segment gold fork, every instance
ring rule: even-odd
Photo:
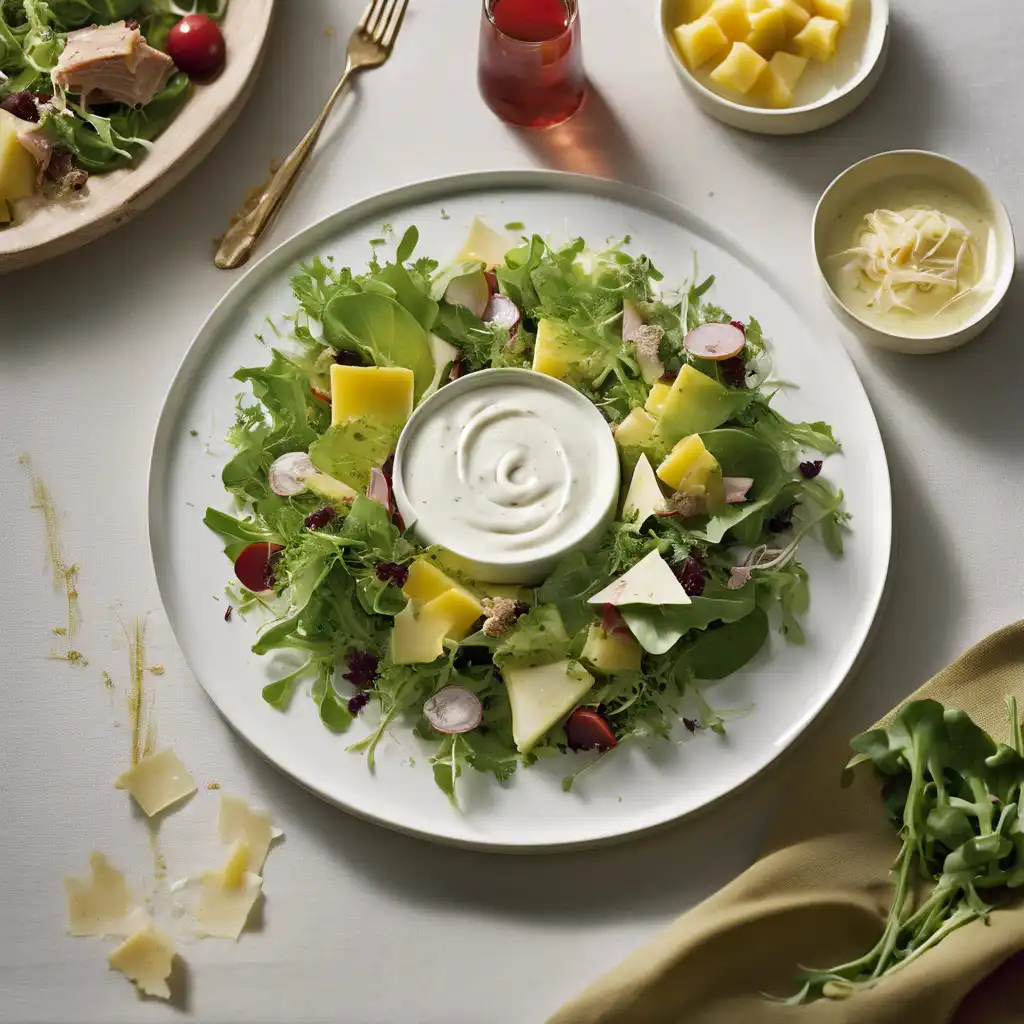
[[[259,239],[278,209],[282,206],[322,131],[332,108],[351,76],[358,72],[378,67],[389,58],[408,6],[408,0],[371,0],[348,42],[346,65],[343,74],[316,121],[296,147],[273,175],[254,208],[248,210],[246,206],[234,217],[220,242],[215,258],[216,267],[223,269],[237,268],[249,259]]]

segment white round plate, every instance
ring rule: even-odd
[[[211,83],[194,85],[192,96],[167,128],[134,166],[91,177],[82,195],[63,201],[46,201],[41,198],[20,201],[15,225],[0,230],[0,273],[17,270],[66,253],[109,232],[164,196],[206,157],[236,119],[252,90],[267,44],[275,0],[235,0],[229,4],[222,25],[228,55],[223,71]]]
[[[472,174],[402,188],[337,213],[286,242],[249,271],[216,307],[185,357],[169,392],[156,433],[150,473],[149,520],[152,552],[163,601],[173,630],[194,672],[225,717],[264,756],[308,789],[366,819],[429,839],[472,847],[522,852],[599,843],[628,836],[680,818],[718,800],[762,771],[808,726],[845,679],[867,637],[882,594],[890,553],[891,505],[886,459],[874,416],[853,366],[838,341],[789,299],[787,288],[720,231],[661,197],[609,181],[543,171]],[[295,309],[288,278],[300,260],[332,254],[336,266],[364,267],[384,222],[394,226],[394,240],[412,223],[421,231],[417,253],[444,261],[455,256],[475,214],[497,227],[517,221],[557,241],[582,234],[591,244],[632,235],[632,251],[647,253],[673,284],[691,275],[696,252],[702,274],[717,275],[711,297],[741,320],[756,315],[775,344],[776,375],[799,386],[778,395],[779,411],[799,420],[828,420],[845,443],[844,454],[827,460],[827,475],[845,491],[853,518],[845,558],[834,559],[813,539],[800,549],[813,586],[805,646],[791,646],[773,632],[769,645],[744,670],[705,691],[715,707],[752,709],[729,722],[725,740],[708,731],[690,736],[680,722],[671,741],[627,742],[580,779],[571,793],[562,792],[561,778],[586,763],[586,754],[543,760],[505,784],[471,771],[460,780],[461,809],[453,808],[432,780],[428,748],[401,725],[378,748],[376,773],[369,772],[364,756],[345,749],[368,730],[360,719],[344,737],[327,732],[306,692],[300,691],[284,714],[262,702],[261,690],[283,667],[250,653],[261,616],[224,621],[231,570],[220,540],[202,524],[206,506],[231,509],[218,475],[231,450],[222,440],[233,420],[237,368],[268,362],[276,324]]]

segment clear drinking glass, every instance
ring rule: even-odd
[[[578,0],[483,0],[479,62],[479,88],[488,106],[501,118],[515,125],[531,128],[546,128],[562,123],[576,113],[585,98],[587,86],[583,62]]]

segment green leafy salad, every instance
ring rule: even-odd
[[[266,366],[240,368],[234,376],[251,389],[240,395],[223,482],[236,500],[235,515],[209,508],[205,523],[224,538],[243,591],[231,590],[239,612],[260,604],[273,612],[252,649],[259,654],[291,650],[302,662],[296,671],[264,687],[263,699],[283,712],[306,679],[325,727],[343,734],[360,715],[369,727],[353,748],[372,758],[383,736],[402,726],[433,745],[432,763],[437,784],[454,800],[457,780],[467,767],[507,780],[517,768],[576,749],[602,754],[631,739],[669,736],[675,726],[724,732],[723,715],[704,698],[703,686],[740,670],[763,648],[773,630],[799,645],[809,597],[807,573],[796,557],[799,543],[812,532],[838,556],[847,518],[840,493],[821,477],[824,459],[841,449],[827,423],[792,423],[775,411],[769,346],[756,319],[741,324],[710,300],[712,277],[669,293],[648,257],[629,253],[630,238],[594,251],[581,238],[556,247],[540,236],[504,237],[476,221],[460,257],[446,266],[416,252],[419,231],[411,226],[393,248],[377,238],[364,273],[316,257],[290,280],[296,303]],[[450,381],[496,368],[512,368],[558,377],[592,401],[613,431],[620,458],[622,487],[617,515],[596,546],[568,554],[538,586],[496,585],[474,579],[454,552],[421,544],[403,522],[392,486],[394,449],[408,416]],[[694,717],[681,718],[684,697]]]

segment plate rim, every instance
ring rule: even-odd
[[[397,205],[421,203],[452,195],[504,189],[536,189],[587,195],[622,203],[683,225],[692,225],[746,267],[759,275],[808,325],[815,326],[823,317],[809,313],[805,304],[768,264],[760,262],[735,236],[666,196],[631,184],[575,173],[536,168],[532,169],[472,171],[424,179],[368,196],[340,208],[289,236],[248,268],[228,289],[205,318],[182,357],[166,390],[153,436],[147,480],[147,534],[151,561],[160,599],[177,644],[199,686],[232,730],[269,764],[308,792],[356,817],[394,831],[442,845],[493,853],[528,854],[576,850],[615,844],[664,829],[701,814],[738,793],[770,769],[802,738],[844,687],[867,651],[886,590],[893,553],[893,516],[891,478],[885,448],[874,407],[853,361],[834,330],[821,331],[833,357],[844,362],[857,381],[871,414],[870,446],[880,458],[879,483],[883,489],[872,500],[885,503],[878,516],[879,544],[884,544],[885,563],[868,599],[869,612],[856,644],[844,660],[837,662],[837,683],[810,708],[802,723],[770,751],[757,769],[702,805],[644,825],[602,832],[582,839],[540,843],[465,837],[436,832],[401,823],[350,804],[297,776],[251,739],[247,728],[234,720],[205,686],[179,638],[168,606],[165,583],[159,570],[159,525],[165,505],[159,501],[162,485],[157,473],[172,445],[171,422],[186,390],[190,370],[207,356],[217,336],[216,324],[249,289],[257,288],[272,271],[294,262],[295,257],[323,236],[339,231]]]
[[[159,171],[150,162],[154,156],[141,160],[137,166],[118,170],[130,170],[130,177],[99,199],[96,211],[83,210],[83,217],[69,216],[61,226],[39,241],[19,245],[17,229],[0,234],[0,277],[65,255],[117,229],[168,194],[202,163],[233,125],[250,98],[268,50],[278,0],[261,0],[262,7],[249,3],[241,4],[246,22],[258,29],[260,34],[250,63],[242,71],[232,90],[219,97],[210,109],[206,128],[197,136],[179,140],[177,154]],[[224,74],[201,88],[205,91],[216,90]],[[174,121],[178,120],[189,108],[187,103]],[[162,135],[153,144],[158,150]],[[11,235],[15,241],[12,245],[5,235]],[[253,13],[261,15],[259,19],[253,19]]]

